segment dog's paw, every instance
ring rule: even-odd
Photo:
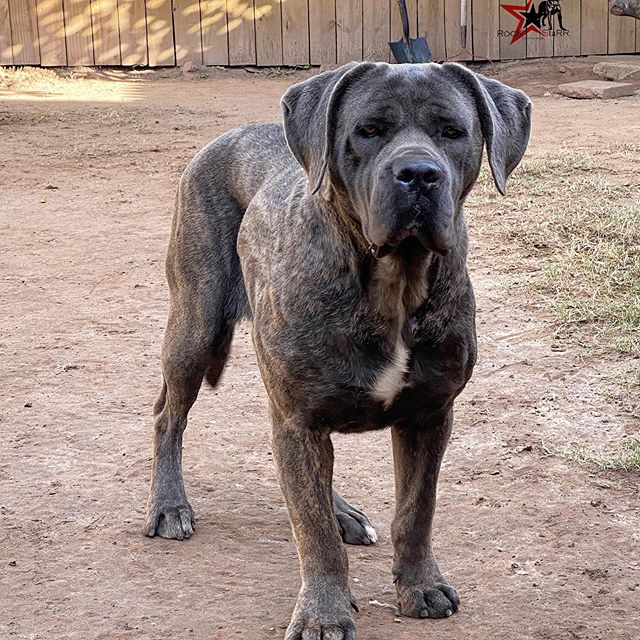
[[[455,589],[442,582],[436,582],[432,584],[418,585],[407,587],[397,587],[400,611],[404,615],[416,618],[441,618],[448,617],[459,610],[460,599]]]
[[[348,544],[359,545],[367,545],[374,544],[378,539],[377,533],[369,520],[365,514],[351,505],[338,494],[334,494],[334,511],[339,531],[343,541]]]
[[[149,537],[158,536],[164,538],[181,540],[190,538],[194,531],[195,525],[194,511],[186,499],[182,502],[177,504],[164,503],[161,505],[151,504],[148,509],[146,522],[143,528],[143,533]]]
[[[286,632],[285,640],[356,640],[356,628],[351,613],[351,607],[355,605],[349,596],[345,596],[339,591],[325,591],[303,590],[298,598],[291,622]]]

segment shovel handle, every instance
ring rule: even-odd
[[[408,13],[406,4],[406,0],[398,0],[398,6],[399,4],[401,18],[403,29],[403,36],[406,43],[409,43],[409,36],[410,38],[409,29],[409,24]]]

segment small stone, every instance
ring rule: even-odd
[[[567,97],[581,99],[592,99],[596,98],[603,99],[613,99],[621,97],[633,95],[637,88],[632,84],[626,83],[610,82],[598,80],[586,80],[562,84],[558,86],[558,92]]]

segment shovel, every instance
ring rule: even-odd
[[[421,38],[411,39],[409,33],[409,22],[407,9],[405,0],[398,0],[403,28],[403,37],[401,41],[389,43],[394,58],[397,63],[426,63],[432,61],[432,56],[425,38]]]

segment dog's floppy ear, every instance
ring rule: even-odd
[[[474,98],[479,115],[483,135],[486,143],[488,159],[497,189],[504,196],[507,178],[520,162],[528,145],[531,129],[531,119],[532,103],[524,92],[510,87],[500,82],[474,73],[462,66],[454,63],[447,63],[442,66],[448,72],[456,75],[470,92]]]
[[[283,113],[285,137],[292,153],[308,174],[310,194],[319,191],[333,151],[334,133],[336,125],[336,116],[341,99],[348,87],[365,73],[376,66],[372,63],[350,63],[332,71],[325,72],[290,87],[283,96],[281,103]]]

